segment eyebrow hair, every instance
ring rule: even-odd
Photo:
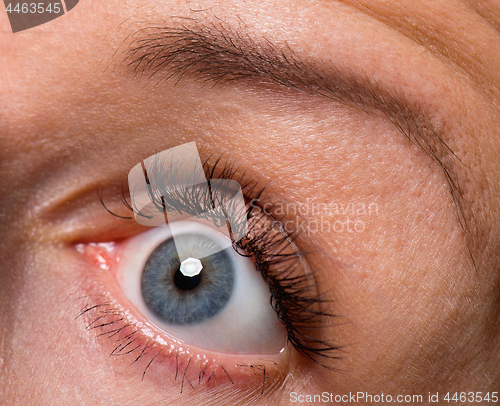
[[[409,101],[402,91],[397,89],[390,91],[372,80],[354,73],[346,67],[339,69],[335,64],[322,61],[310,61],[300,57],[287,45],[279,46],[264,38],[257,40],[245,33],[232,29],[224,24],[201,25],[196,23],[179,27],[148,26],[134,33],[122,63],[132,69],[135,75],[146,74],[152,77],[163,74],[162,79],[179,82],[186,76],[196,81],[212,83],[212,87],[236,81],[251,81],[258,84],[272,84],[326,98],[350,106],[356,107],[369,114],[381,114],[399,130],[411,143],[416,145],[440,167],[444,175],[456,209],[456,215],[466,238],[466,244],[474,267],[477,271],[471,248],[469,220],[475,223],[473,215],[460,187],[457,175],[452,166],[452,161],[464,165],[435,130],[420,106]]]

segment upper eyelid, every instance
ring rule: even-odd
[[[290,297],[278,299],[292,301],[295,309],[301,309],[309,315],[309,333],[304,334],[302,329],[292,324],[288,325],[288,333],[289,339],[297,351],[311,360],[325,367],[330,368],[323,362],[328,359],[336,359],[340,347],[322,339],[315,339],[311,329],[320,329],[324,318],[338,317],[324,310],[324,300],[318,289],[315,273],[311,271],[305,262],[305,254],[299,251],[294,241],[298,230],[290,232],[283,227],[280,220],[272,217],[272,210],[264,210],[256,203],[263,197],[265,188],[247,174],[243,168],[237,166],[228,159],[224,160],[220,157],[213,156],[203,162],[203,168],[208,180],[217,179],[236,179],[240,183],[247,201],[247,218],[260,222],[264,215],[270,222],[263,226],[256,223],[257,234],[265,235],[266,230],[280,230],[283,239],[277,238],[279,234],[270,238],[262,237],[262,242],[268,244],[269,255],[276,251],[274,260],[268,263],[285,263],[281,281],[272,270],[264,269],[259,270],[267,284],[276,292],[292,292]],[[122,189],[122,200],[129,211],[134,211],[132,205],[127,202],[124,189]],[[238,248],[243,249],[244,240],[237,242],[233,242],[233,246],[239,253]],[[274,302],[278,306],[275,308],[280,318],[279,309],[284,307],[284,302]],[[303,269],[301,274],[296,274],[295,265],[300,264]],[[152,196],[158,199],[164,191],[154,191]],[[170,198],[174,200],[182,189],[178,189]],[[251,251],[249,254],[256,255],[259,251]],[[280,321],[285,323],[290,314]],[[295,259],[297,263],[285,264]],[[101,198],[101,202],[105,207],[105,203]],[[165,168],[161,169],[168,171],[169,167]],[[251,250],[259,248],[253,246]],[[190,202],[189,207],[194,203]]]
[[[234,181],[240,186],[246,201],[259,201],[262,197],[267,185],[261,185],[252,175],[248,176],[247,171],[229,160],[229,158],[224,159],[224,155],[217,156],[213,155],[204,160],[202,165],[209,189],[209,195],[205,196],[202,190],[197,190],[196,185],[192,187],[191,193],[181,192],[182,189],[168,188],[168,182],[171,177],[175,178],[175,174],[170,174],[171,168],[165,166],[160,162],[152,178],[155,182],[147,183],[150,188],[148,194],[156,209],[164,212],[165,204],[170,205],[172,210],[182,210],[191,213],[198,213],[208,207],[206,199],[217,199],[224,203],[224,196],[214,194],[210,181],[215,180],[223,180]],[[128,211],[138,215],[147,215],[148,213],[143,214],[133,206],[128,189],[123,182],[121,187],[115,188],[115,194]],[[115,213],[107,208],[102,188],[98,188],[97,192],[100,202],[109,213],[119,218],[132,221],[133,216]],[[192,198],[200,196],[204,204],[200,204]],[[145,173],[146,179],[151,178]]]
[[[130,194],[131,205],[123,196],[121,199],[125,206],[134,213],[135,220],[140,223],[155,225],[157,221],[164,222],[175,221],[176,214],[185,214],[197,217],[203,217],[219,227],[228,225],[233,240],[239,240],[245,234],[246,224],[246,206],[240,183],[234,180],[234,173],[227,170],[227,162],[224,166],[220,178],[213,176],[220,159],[210,168],[206,161],[204,165],[196,159],[192,160],[188,159],[188,168],[183,167],[182,162],[170,160],[167,156],[156,155],[148,159],[148,169],[142,162],[142,172],[137,165],[129,175],[129,188],[135,188]],[[134,194],[135,190],[139,190],[139,197]],[[169,160],[166,166],[164,160]],[[198,165],[191,166],[196,161]]]
[[[91,178],[87,183],[81,184],[73,182],[57,193],[46,191],[50,199],[44,200],[42,204],[33,206],[34,215],[40,219],[40,223],[44,227],[38,227],[32,232],[41,234],[35,238],[45,241],[58,241],[65,244],[71,244],[91,242],[104,242],[123,239],[147,230],[148,227],[133,221],[132,211],[124,206],[123,199],[128,199],[128,186],[124,180],[125,176],[120,176],[121,180],[116,175],[112,177],[100,176],[98,180]],[[208,175],[212,174],[214,178],[232,178],[240,183],[246,196],[250,194],[254,199],[260,199],[263,195],[266,184],[259,180],[259,175],[252,169],[241,168],[237,165],[229,163],[215,169],[216,163],[224,161],[227,155],[207,154],[206,148],[201,147],[200,152],[205,152],[204,165]],[[109,215],[103,205],[117,216],[113,217]],[[123,221],[120,217],[128,218]]]

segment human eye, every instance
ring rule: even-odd
[[[139,207],[132,197],[132,190],[122,191],[120,197],[130,211],[125,215],[114,213],[118,221],[141,221],[151,226],[129,238],[76,244],[77,250],[108,275],[101,289],[91,290],[84,298],[77,320],[85,320],[85,329],[99,337],[113,357],[128,356],[138,368],[143,380],[152,375],[166,383],[169,379],[180,382],[180,392],[204,386],[236,385],[244,389],[253,388],[261,393],[285,378],[290,363],[297,357],[331,368],[330,360],[336,357],[338,348],[322,338],[321,327],[331,315],[323,309],[324,302],[314,273],[295,241],[298,231],[284,228],[282,220],[273,214],[272,203],[264,199],[264,189],[246,173],[227,160],[211,158],[203,164],[203,178],[212,186],[208,189],[198,185],[177,189],[163,187],[180,180],[173,162],[159,162],[159,170],[147,171],[150,186],[149,207]],[[242,204],[231,206],[235,193],[234,185],[241,186]],[[239,215],[230,217],[228,208]],[[101,194],[101,200],[106,208],[105,196]],[[223,233],[227,223],[230,232]],[[154,217],[161,208],[159,219]]]

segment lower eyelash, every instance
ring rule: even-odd
[[[160,340],[152,334],[143,333],[145,328],[112,299],[102,295],[81,296],[76,302],[85,303],[76,316],[76,320],[84,319],[87,331],[94,331],[97,337],[102,337],[111,340],[112,346],[109,355],[113,357],[129,356],[132,361],[131,365],[138,365],[141,370],[142,381],[150,369],[159,363],[163,369],[166,363],[173,370],[174,382],[179,382],[181,395],[188,388],[193,390],[201,386],[217,387],[237,384],[239,380],[251,381],[255,392],[263,395],[267,389],[273,387],[268,381],[275,382],[269,373],[278,366],[275,362],[268,360],[262,360],[256,363],[241,363],[232,366],[239,371],[229,373],[227,368],[220,362],[205,360],[179,353],[184,349],[179,349]],[[164,373],[150,375],[164,377]],[[250,385],[240,385],[247,390]]]
[[[271,304],[279,319],[285,326],[289,343],[302,355],[328,369],[335,369],[325,363],[329,359],[339,359],[340,346],[333,345],[328,341],[315,337],[315,333],[324,326],[324,321],[336,316],[322,310],[326,302],[319,293],[319,287],[312,272],[305,272],[305,254],[300,252],[293,243],[299,232],[289,233],[283,229],[280,221],[271,215],[272,209],[263,210],[259,204],[265,189],[244,172],[238,177],[239,168],[219,157],[212,165],[207,159],[202,166],[207,180],[218,179],[236,180],[241,186],[246,204],[247,234],[232,246],[241,255],[250,256],[255,259],[257,269],[269,286],[271,294]],[[149,176],[153,191],[149,197],[158,209],[165,209],[165,201],[174,202],[171,209],[187,213],[200,213],[214,201],[211,192],[208,200],[204,193],[196,193],[196,189],[191,189],[183,195],[164,186],[171,179],[174,184],[175,174],[160,162],[153,178]],[[127,200],[127,194],[123,186],[118,194],[120,199],[127,209],[139,215]],[[120,216],[110,211],[105,205],[102,190],[98,190],[99,199],[108,212],[119,218],[133,219],[133,217]]]

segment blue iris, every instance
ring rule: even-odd
[[[233,290],[234,278],[234,268],[229,251],[233,248],[228,248],[206,257],[199,258],[206,249],[217,244],[214,240],[204,235],[191,233],[175,236],[175,244],[172,237],[159,244],[147,259],[141,278],[141,287],[143,299],[150,310],[166,323],[184,325],[202,322],[214,316],[222,310],[229,300]],[[191,257],[200,259],[203,268],[199,275],[192,277],[185,276],[179,271],[181,263],[176,248],[176,244],[182,246],[183,253]]]

